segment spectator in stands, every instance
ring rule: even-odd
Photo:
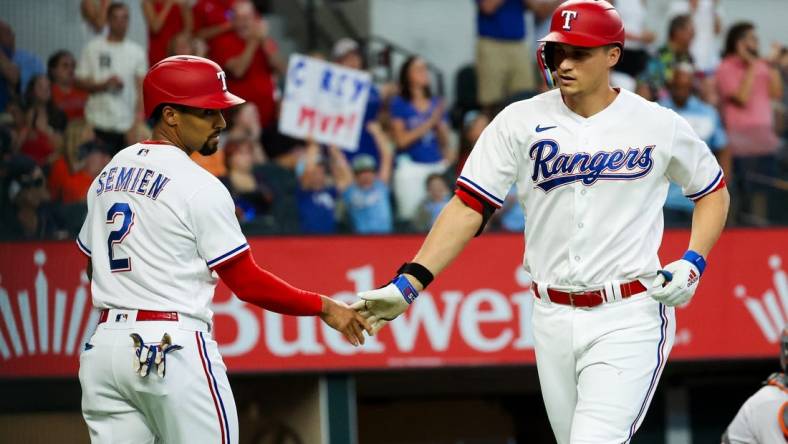
[[[352,162],[352,174],[343,168],[344,174],[337,174],[335,178],[337,188],[341,194],[353,231],[359,234],[380,234],[391,233],[393,229],[393,217],[391,205],[391,196],[389,184],[392,170],[393,156],[390,146],[386,141],[387,137],[379,123],[372,121],[367,124],[369,133],[378,141],[374,144],[380,152],[378,156],[378,163],[370,154],[362,154],[354,156]]]
[[[85,22],[94,34],[103,34],[107,24],[108,11],[112,0],[81,0],[80,7],[81,14]]]
[[[88,92],[79,88],[75,85],[75,72],[76,62],[74,57],[68,50],[59,50],[52,55],[48,60],[47,66],[48,76],[51,83],[51,88],[52,102],[65,113],[69,121],[84,119],[84,110],[88,97]]]
[[[5,112],[9,99],[19,90],[20,74],[19,67],[13,61],[12,56],[4,48],[0,48],[0,113]],[[0,42],[8,38],[8,35],[11,31],[9,26],[0,20]]]
[[[52,201],[67,204],[85,202],[87,192],[93,180],[109,162],[111,158],[111,154],[103,144],[96,140],[92,128],[83,121],[70,122],[65,132],[63,152],[61,156],[53,162],[48,178],[49,191]]]
[[[482,132],[490,122],[490,118],[484,113],[477,110],[472,110],[464,114],[460,144],[460,151],[457,164],[455,169],[456,175],[459,176],[466,161]]]
[[[427,197],[421,203],[412,221],[413,228],[419,231],[429,231],[443,208],[447,204],[451,197],[451,191],[448,186],[444,177],[440,174],[433,173],[428,176],[425,183]]]
[[[248,141],[251,145],[252,149],[253,161],[255,165],[262,165],[267,160],[261,142],[262,129],[260,123],[260,118],[257,106],[253,103],[247,102],[228,111],[229,130],[227,132],[227,138],[232,141],[239,140]]]
[[[93,126],[96,136],[115,152],[126,147],[133,137],[132,132],[143,123],[141,83],[147,71],[147,59],[142,47],[126,38],[129,20],[129,8],[122,3],[112,3],[108,9],[108,36],[97,36],[84,48],[76,70],[77,86],[87,90],[90,94],[85,111],[87,121]]]
[[[393,139],[399,153],[394,174],[394,191],[397,204],[398,218],[402,220],[410,220],[427,192],[421,185],[431,173],[443,173],[454,160],[456,153],[449,146],[449,130],[443,100],[433,95],[430,86],[430,79],[426,64],[420,57],[414,56],[406,60],[400,70],[399,80],[400,88],[399,96],[394,97],[391,104],[391,122]]]
[[[672,67],[679,63],[685,62],[694,65],[694,61],[689,51],[694,35],[694,26],[690,15],[679,15],[670,20],[667,43],[659,49],[657,55],[649,61],[644,72],[639,80],[638,93],[650,100],[656,100],[664,97],[668,94],[664,86],[671,80],[672,72]]]
[[[615,6],[622,18],[626,32],[625,45],[621,59],[614,69],[618,72],[628,75],[631,80],[634,89],[635,81],[645,69],[649,56],[647,49],[648,45],[654,42],[656,35],[648,27],[647,13],[645,0],[615,0]]]
[[[226,144],[224,149],[226,153],[227,174],[223,181],[232,196],[236,206],[236,213],[241,223],[252,221],[268,212],[274,197],[272,192],[261,175],[254,170],[253,147],[249,140],[240,140]]]
[[[748,223],[766,223],[768,216],[768,196],[770,192],[770,182],[777,174],[776,154],[780,142],[775,132],[775,123],[770,101],[782,99],[783,87],[780,75],[770,62],[759,57],[758,48],[758,39],[754,25],[746,21],[732,25],[728,32],[722,61],[717,71],[717,81],[722,117],[728,132],[730,146],[733,157],[734,191],[734,214],[740,214]]]
[[[227,88],[257,106],[260,118],[260,123],[263,129],[273,124],[276,116],[276,107],[274,99],[274,73],[285,71],[284,65],[278,57],[276,44],[268,35],[268,26],[266,21],[258,15],[252,3],[246,0],[238,0],[233,6],[233,31],[220,39],[221,49],[214,48],[212,52],[216,62],[223,66],[227,74]]]
[[[47,168],[49,163],[53,160],[57,149],[62,142],[62,136],[67,123],[67,117],[60,109],[55,106],[51,99],[50,81],[45,74],[38,74],[31,79],[25,93],[24,101],[25,105],[25,132],[21,139],[21,152],[32,158],[40,166]]]
[[[706,77],[713,75],[720,62],[718,38],[723,28],[722,23],[719,0],[672,0],[668,10],[668,17],[685,14],[691,16],[694,26],[695,34],[690,47],[690,53],[693,58],[696,72]]]
[[[517,190],[516,185],[513,185],[505,199],[499,215],[495,214],[494,213],[493,218],[497,217],[500,224],[500,227],[503,231],[523,233],[525,229],[525,216],[523,208],[517,195]]]
[[[46,182],[43,171],[36,165],[35,161],[24,155],[18,155],[11,159],[8,166],[8,189],[11,206],[10,211],[4,211],[0,218],[0,236],[7,239],[31,240],[48,239],[64,239],[66,234],[61,228],[62,223],[49,202],[49,197],[46,187]]]
[[[377,87],[373,84],[370,89],[360,135],[358,148],[354,151],[343,151],[351,164],[355,156],[364,155],[373,157],[376,166],[380,160],[379,156],[380,148],[376,145],[374,136],[368,131],[368,123],[377,121],[382,102],[380,93]],[[333,62],[351,69],[360,70],[364,70],[364,61],[359,44],[355,40],[348,38],[342,38],[335,43],[332,52],[332,58]]]
[[[328,160],[321,152],[320,146],[313,142],[308,142],[305,152],[296,169],[299,185],[297,193],[300,231],[304,233],[315,234],[331,234],[336,232],[337,226],[335,218],[337,191],[331,179],[333,173],[338,175],[347,174],[342,170],[347,161],[337,147],[328,148]]]
[[[207,48],[207,57],[213,60],[218,60],[217,54],[224,49],[221,46],[221,40],[232,33],[233,26],[230,19],[233,14],[232,6],[235,0],[197,0],[192,9],[193,22],[195,37],[206,42]]]
[[[142,7],[143,15],[147,25],[148,35],[148,62],[150,67],[166,57],[169,44],[173,37],[181,33],[190,34],[193,28],[192,12],[186,0],[142,0]]]
[[[172,37],[167,46],[167,56],[180,55],[193,55],[201,57],[206,57],[207,53],[207,48],[205,42],[202,40],[194,37],[190,34],[182,32]]]
[[[30,52],[16,47],[15,35],[11,27],[5,22],[0,20],[0,72],[3,74],[0,77],[0,112],[4,111],[10,94],[18,94],[24,91],[32,78],[36,75],[45,73],[43,62],[37,56]]]
[[[687,63],[680,63],[672,68],[672,77],[668,84],[669,96],[660,100],[660,104],[675,111],[687,120],[697,134],[711,149],[721,166],[727,180],[731,181],[731,160],[730,151],[727,147],[727,137],[717,110],[710,105],[700,100],[693,92],[693,82],[696,74],[693,66]],[[680,187],[674,183],[671,183],[664,209],[666,226],[690,226],[694,205],[689,199],[685,197]]]
[[[516,94],[536,90],[535,71],[533,64],[533,53],[526,41],[525,11],[530,6],[548,9],[553,5],[529,0],[477,0],[477,28],[478,36],[476,54],[476,66],[478,78],[478,101],[487,111],[491,111]]]

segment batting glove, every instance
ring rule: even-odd
[[[407,278],[400,274],[389,284],[381,288],[369,291],[359,293],[358,295],[361,300],[351,305],[351,307],[364,317],[372,327],[372,334],[375,335],[386,324],[407,310],[410,305],[418,296],[418,292],[413,286]]]
[[[671,263],[665,266],[664,270],[660,270],[657,277],[652,285],[650,296],[655,300],[669,306],[681,305],[689,302],[696,292],[700,278],[704,270],[706,265],[705,261],[701,255],[689,249],[680,260]]]

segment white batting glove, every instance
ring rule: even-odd
[[[695,252],[690,250],[679,260],[671,263],[665,266],[664,270],[660,270],[652,285],[652,288],[649,294],[655,300],[671,307],[689,302],[696,292],[702,272],[705,268],[705,261],[700,255]]]
[[[359,293],[358,295],[361,300],[351,305],[351,307],[364,317],[372,327],[372,334],[375,335],[386,324],[407,310],[410,305],[418,296],[418,292],[408,280],[402,275],[398,275],[391,283],[381,288],[369,291]]]

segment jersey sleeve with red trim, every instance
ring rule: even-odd
[[[457,181],[457,186],[462,192],[470,194],[497,209],[501,207],[508,192],[517,175],[518,165],[515,148],[508,120],[509,107],[498,114],[489,125],[485,128],[467,160]]]
[[[716,159],[707,145],[699,138],[686,120],[678,115],[674,115],[674,133],[671,156],[666,173],[669,180],[681,186],[685,196],[695,201],[725,186],[725,182],[722,171]]]
[[[248,244],[235,215],[235,207],[232,199],[226,188],[217,180],[212,180],[209,184],[200,188],[187,202],[188,208],[187,222],[192,233],[194,234],[198,252],[205,261],[208,267],[212,269],[230,259],[249,249]]]

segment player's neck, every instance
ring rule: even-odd
[[[191,156],[192,152],[184,143],[180,142],[179,138],[176,133],[169,131],[166,129],[158,127],[154,127],[150,140],[157,141],[161,141],[178,148],[185,152],[189,156]]]
[[[603,110],[613,102],[618,95],[618,91],[605,84],[605,87],[595,91],[583,94],[571,95],[562,95],[564,102],[569,109],[582,117],[587,118],[592,116]]]

